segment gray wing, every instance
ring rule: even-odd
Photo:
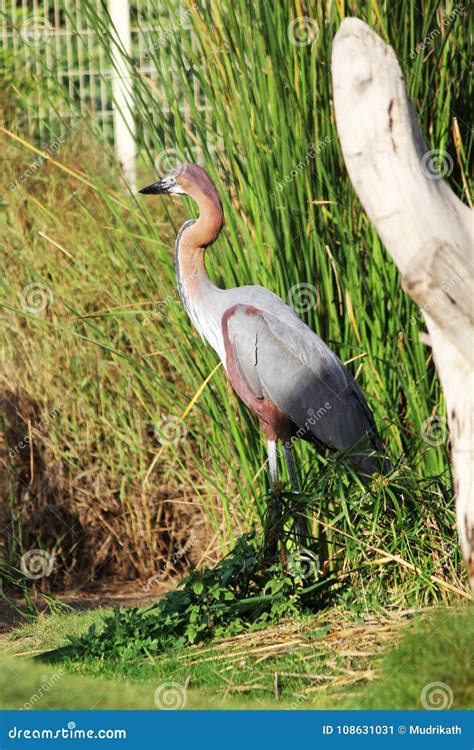
[[[362,392],[340,360],[292,311],[281,316],[250,305],[236,304],[227,319],[227,333],[234,360],[240,376],[255,398],[267,398],[287,415],[298,428],[309,431],[319,442],[337,450],[350,448],[362,441],[371,433],[376,434],[374,420]]]

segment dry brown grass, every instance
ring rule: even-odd
[[[153,408],[153,392],[146,409],[136,400],[127,370],[110,353],[77,338],[76,333],[93,338],[90,330],[77,319],[76,312],[94,315],[113,306],[113,291],[96,283],[97,274],[123,273],[123,260],[105,252],[111,243],[101,203],[92,187],[69,178],[50,163],[43,163],[21,188],[7,193],[8,209],[2,213],[2,260],[4,275],[1,317],[3,338],[0,383],[0,556],[17,569],[23,552],[41,547],[54,556],[53,574],[38,581],[37,586],[46,591],[66,590],[72,586],[90,587],[105,578],[123,581],[144,578],[150,591],[166,578],[209,556],[210,530],[192,487],[180,485],[168,472],[169,452],[157,468],[152,481],[144,484],[143,477],[159,447],[149,415]],[[89,147],[78,129],[60,156],[64,166],[79,174],[86,170],[108,175],[111,184],[115,183],[107,153]],[[25,316],[17,295],[27,284],[46,279],[55,301],[38,316]],[[30,168],[35,155],[2,137],[6,185],[11,184]],[[113,331],[122,353],[140,359],[145,341],[127,337],[127,320],[121,330]],[[137,308],[153,304],[129,275],[126,282]],[[92,282],[87,284],[73,271],[75,263],[88,263]],[[84,223],[84,206],[94,214],[93,237]],[[157,353],[150,362],[159,371],[167,366]],[[97,245],[97,255],[89,253],[92,242]]]
[[[364,685],[378,677],[380,659],[389,647],[393,647],[413,624],[411,617],[415,610],[395,611],[378,616],[350,619],[340,608],[326,611],[302,621],[286,621],[257,632],[215,641],[210,646],[196,646],[183,651],[179,658],[190,670],[207,667],[222,681],[223,697],[260,691],[274,694],[277,699],[282,687],[288,688],[294,683],[298,685],[292,697],[302,703],[327,694],[333,698],[342,697],[348,688]],[[254,675],[250,680],[241,680],[246,675]]]

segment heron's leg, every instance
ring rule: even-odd
[[[270,478],[272,488],[278,480],[278,470],[277,447],[277,442],[269,439],[267,441],[268,458],[268,462]]]
[[[296,469],[291,449],[291,443],[286,441],[283,445],[285,460],[289,473],[292,491],[296,493],[300,493],[300,488]],[[307,542],[307,526],[306,509],[298,509],[295,519],[295,527],[298,544],[302,547],[305,547]]]
[[[281,513],[280,486],[278,480],[278,468],[277,445],[276,441],[267,439],[268,461],[271,488],[266,523],[264,545],[264,554],[266,562],[270,564],[276,561],[278,549],[278,532]]]

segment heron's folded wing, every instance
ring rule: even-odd
[[[235,305],[226,322],[227,334],[233,357],[240,376],[256,397],[269,399],[300,428],[310,431],[319,441],[335,449],[349,448],[364,438],[374,427],[373,419],[362,392],[338,358],[304,323],[297,318],[286,320],[266,311],[245,305]]]
[[[229,377],[237,391],[248,405],[251,398],[260,399],[264,398],[262,387],[256,365],[258,361],[258,322],[253,315],[248,313],[249,306],[238,304],[229,310],[223,318],[223,332],[227,358],[226,366]],[[244,393],[245,390],[249,391],[247,397]]]

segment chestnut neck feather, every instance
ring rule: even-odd
[[[222,339],[220,303],[223,292],[213,284],[206,270],[204,259],[205,249],[216,240],[224,222],[222,207],[214,187],[208,178],[205,191],[199,189],[195,183],[186,186],[186,191],[199,205],[199,219],[186,222],[181,228],[176,240],[175,251],[176,275],[180,297],[192,323],[202,337],[208,341],[222,359],[224,352]]]
[[[211,182],[212,191],[204,191],[199,185],[193,185],[187,192],[198,204],[200,214],[198,220],[185,223],[178,234],[175,251],[176,270],[179,283],[187,297],[196,294],[202,280],[211,282],[206,270],[204,257],[205,249],[217,239],[223,225],[223,213],[221,203]]]
[[[213,284],[207,273],[204,260],[205,248],[215,241],[223,224],[223,211],[218,197],[186,188],[187,192],[197,201],[200,211],[199,219],[186,222],[181,228],[176,241],[175,250],[175,259],[178,290],[184,306],[193,324],[203,338],[205,338],[222,358],[224,354],[220,321],[220,299],[223,292]]]

